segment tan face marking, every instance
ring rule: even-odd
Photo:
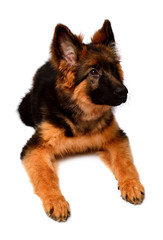
[[[90,120],[97,119],[110,109],[110,106],[104,105],[97,105],[92,103],[89,97],[86,93],[86,91],[87,83],[85,79],[83,82],[82,82],[75,88],[72,99],[74,99],[79,107],[80,107],[84,114],[83,116],[83,120]]]

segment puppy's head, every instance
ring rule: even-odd
[[[76,101],[85,103],[85,104],[117,106],[126,101],[128,91],[123,82],[123,74],[115,46],[115,41],[110,22],[106,20],[103,25],[102,28],[97,31],[92,38],[90,44],[86,44],[82,43],[82,38],[73,34],[66,26],[59,24],[56,27],[51,47],[51,52],[52,56],[51,59],[54,65],[58,70],[59,76],[58,85],[63,91],[68,92]]]

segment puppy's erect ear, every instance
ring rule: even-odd
[[[95,33],[92,38],[91,41],[92,39],[92,43],[94,43],[98,44],[98,43],[106,45],[113,44],[115,44],[115,40],[111,25],[110,21],[109,20],[105,20],[105,21],[101,29],[100,29],[96,32]]]
[[[59,66],[61,60],[63,59],[70,65],[75,65],[77,61],[78,57],[78,52],[81,46],[81,38],[73,34],[72,33],[66,26],[60,24],[56,26],[52,43],[51,48],[51,52],[53,61],[56,66]]]

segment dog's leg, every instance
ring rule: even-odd
[[[41,198],[45,212],[53,219],[59,221],[66,221],[70,214],[70,210],[69,205],[61,193],[58,183],[58,178],[55,167],[53,165],[52,161],[55,161],[54,156],[50,149],[45,148],[43,144],[38,144],[36,140],[34,135],[27,144],[24,149],[22,160],[24,166],[29,176],[34,188],[34,192]]]
[[[120,135],[113,140],[113,141],[106,145],[105,150],[99,153],[101,157],[104,161],[109,167],[112,171],[118,181],[118,189],[120,189],[122,198],[129,202],[133,203],[134,204],[139,204],[143,201],[144,197],[144,188],[140,182],[138,173],[134,165],[132,156],[129,144],[128,139],[125,134],[121,131],[120,130]]]

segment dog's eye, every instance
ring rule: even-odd
[[[93,76],[98,76],[99,75],[96,69],[92,69],[90,72],[90,75]]]

